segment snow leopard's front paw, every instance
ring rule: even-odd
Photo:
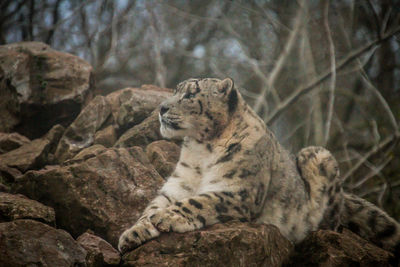
[[[188,221],[191,220],[184,216],[180,210],[176,209],[167,208],[167,209],[160,210],[151,216],[149,218],[152,224],[161,232],[168,232],[172,231],[181,233],[194,230],[195,228],[194,224]]]
[[[133,226],[123,232],[119,239],[118,248],[121,253],[124,253],[133,249],[139,246],[143,243],[147,241],[160,235],[160,232],[147,220],[141,220]]]

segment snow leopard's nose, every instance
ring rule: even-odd
[[[161,116],[166,113],[169,109],[170,108],[164,105],[161,105],[160,110],[160,114]]]

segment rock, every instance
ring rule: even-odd
[[[30,142],[30,140],[24,136],[21,135],[17,133],[0,133],[0,154],[13,150],[21,146]]]
[[[180,154],[180,148],[177,144],[163,140],[153,142],[146,147],[146,152],[149,159],[152,164],[162,177],[167,178],[174,170],[177,162],[178,162]]]
[[[296,252],[288,266],[344,266],[393,266],[394,255],[387,251],[386,251],[363,239],[349,230],[345,229],[344,228],[343,233],[339,233],[327,230],[321,230],[311,233],[302,243],[297,246]]]
[[[118,266],[121,260],[120,253],[112,247],[109,243],[97,236],[87,232],[77,238],[77,242],[87,251],[86,262],[88,267],[105,266]]]
[[[10,79],[6,75],[0,64],[0,132],[12,132],[16,126],[20,121],[20,106],[18,98],[18,94],[15,88],[11,84]],[[0,57],[0,62],[2,61]]]
[[[82,111],[72,124],[67,128],[58,145],[55,155],[57,162],[61,163],[77,154],[81,150],[93,144],[96,131],[100,128],[111,114],[111,108],[106,98],[102,96],[96,96]]]
[[[85,61],[76,56],[51,49],[48,45],[38,42],[21,42],[0,46],[0,132],[12,132],[16,131],[32,139],[40,137],[56,124],[61,124],[65,127],[71,123],[79,113],[84,104],[91,98],[91,93],[94,88],[93,70],[91,66]]]
[[[154,198],[163,181],[161,177],[150,163],[142,149],[138,147],[131,148],[109,148],[96,156],[75,164],[64,166],[48,166],[44,169],[37,171],[30,171],[16,181],[13,187],[14,192],[23,194],[55,209],[58,226],[69,231],[75,238],[89,229],[115,246],[121,233],[138,219],[150,199]]]
[[[107,95],[107,98],[111,104],[112,108],[112,112],[115,120],[121,129],[125,130],[133,126],[138,124],[151,115],[149,114],[157,108],[161,102],[172,95],[170,89],[161,88],[151,85],[144,85],[140,88],[126,88]]]
[[[122,135],[120,137],[114,146],[117,147],[126,147],[139,146],[144,147],[154,141],[162,139],[162,137],[159,129],[160,127],[158,116],[158,110],[155,110],[150,117],[146,118],[143,122],[135,126],[128,130]]]
[[[104,146],[100,145],[97,144],[89,147],[82,150],[76,155],[71,159],[63,163],[66,164],[70,164],[84,161],[90,158],[92,158],[104,152],[106,149]]]
[[[10,186],[15,182],[16,178],[22,175],[22,173],[18,170],[16,168],[12,168],[5,165],[3,165],[0,161],[0,191],[3,192],[9,192],[10,190]]]
[[[0,193],[0,222],[11,221],[19,219],[32,219],[40,221],[51,225],[55,225],[55,213],[53,209],[42,204],[34,200],[31,200],[26,197],[22,195],[16,195],[5,193]]]
[[[10,191],[10,187],[0,182],[0,192],[9,192]]]
[[[94,144],[99,144],[104,146],[105,147],[112,147],[117,140],[117,134],[115,129],[113,125],[109,125],[109,126],[97,132],[96,133],[94,139]]]
[[[86,253],[84,249],[78,245],[74,239],[69,234],[63,230],[58,230],[40,222],[32,220],[18,220],[10,222],[0,223],[0,266],[79,266],[85,266],[85,259]]]
[[[282,236],[277,228],[271,225],[259,225],[248,223],[230,222],[225,224],[218,224],[208,228],[182,234],[176,233],[163,234],[158,238],[149,242],[126,254],[123,257],[124,266],[281,266],[288,258],[292,250],[292,246],[290,242]]]
[[[22,172],[32,169],[38,169],[42,167],[50,161],[48,157],[50,153],[54,153],[55,148],[61,136],[65,129],[60,125],[55,125],[43,138],[35,139],[29,143],[25,144],[18,148],[9,152],[0,155],[0,162],[7,166],[16,168]]]

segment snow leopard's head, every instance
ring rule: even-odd
[[[162,103],[160,107],[159,119],[161,125],[160,130],[162,135],[167,138],[181,138],[186,136],[194,138],[198,140],[210,140],[218,136],[227,125],[232,115],[237,109],[239,98],[239,93],[234,87],[234,83],[232,79],[228,78],[223,80],[211,78],[197,79],[192,78],[180,83],[175,90],[173,96]]]

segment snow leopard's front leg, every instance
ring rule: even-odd
[[[164,208],[171,204],[174,200],[170,197],[162,193],[158,196],[147,206],[142,215],[134,225],[128,229],[123,232],[119,239],[118,249],[123,253],[127,251],[135,248],[139,246],[146,241],[159,236],[160,232],[156,229],[150,221],[149,217],[153,215],[156,211]]]
[[[187,191],[179,190],[184,181],[180,178],[173,174],[163,186],[160,191],[160,194],[148,204],[139,220],[131,227],[122,233],[119,239],[118,249],[123,253],[135,248],[147,241],[160,235],[160,233],[153,225],[148,218],[162,209],[163,210],[177,201],[177,200],[185,198],[192,194],[192,189],[189,182],[184,184]]]
[[[150,220],[155,227],[161,232],[167,232],[172,231],[181,233],[198,229],[220,222],[225,222],[236,219],[242,221],[250,221],[256,214],[257,206],[261,206],[262,199],[264,199],[265,191],[263,186],[255,190],[258,194],[254,194],[249,190],[243,189],[238,192],[225,191],[217,192],[211,192],[195,196],[178,201],[164,209],[159,210],[150,216]]]

